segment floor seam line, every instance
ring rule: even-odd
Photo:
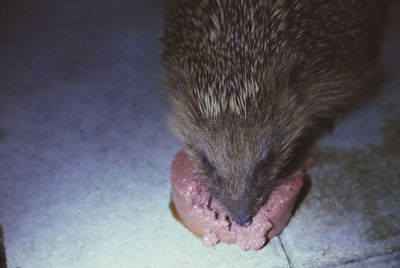
[[[287,252],[282,240],[280,236],[278,236],[278,239],[280,243],[284,253],[287,260],[287,262],[289,266],[289,268],[293,268],[293,266],[290,258]]]

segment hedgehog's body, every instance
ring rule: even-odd
[[[170,121],[173,130],[184,144],[185,148],[206,175],[210,189],[226,207],[233,218],[240,222],[246,222],[268,195],[263,193],[268,192],[277,182],[277,177],[287,170],[293,158],[297,156],[296,148],[303,143],[305,137],[313,137],[318,134],[317,126],[325,120],[332,120],[347,106],[351,99],[363,93],[376,78],[373,36],[378,32],[382,4],[381,0],[343,0],[333,1],[315,0],[309,1],[285,0],[169,0],[167,10],[163,55],[163,63],[167,71],[166,80],[167,93],[172,102],[173,113]]]

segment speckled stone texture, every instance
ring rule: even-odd
[[[182,267],[398,267],[400,260],[400,208],[399,204],[400,150],[400,85],[400,6],[397,0],[391,10],[393,19],[386,33],[382,59],[390,72],[379,95],[341,120],[334,131],[321,140],[315,150],[316,164],[310,172],[311,187],[286,229],[259,252],[243,251],[235,245],[222,244],[214,248],[205,248],[200,240],[186,231],[172,216],[168,206],[170,199],[169,170],[171,161],[180,145],[165,128],[164,121],[168,108],[160,87],[161,68],[159,39],[162,35],[162,20],[161,1],[95,0],[70,1],[28,0],[1,0],[0,6],[0,223],[3,228],[9,268],[54,267],[61,268]]]

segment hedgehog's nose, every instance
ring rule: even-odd
[[[242,202],[241,204],[233,206],[229,209],[228,209],[230,213],[231,219],[241,226],[246,226],[250,224],[252,219],[253,214],[251,212],[253,211],[249,208],[251,207],[245,202]]]
[[[243,216],[235,217],[233,219],[238,225],[243,226],[247,226],[251,224],[252,218],[250,215],[241,215]]]

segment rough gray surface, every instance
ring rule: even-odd
[[[163,119],[167,106],[159,88],[159,77],[162,72],[159,61],[162,15],[159,1],[80,1],[39,1],[1,1],[0,6],[0,156],[0,222],[3,226],[9,267],[84,267],[290,267],[324,267],[328,266],[353,267],[395,267],[399,265],[400,239],[400,181],[399,107],[400,43],[399,21],[393,23],[388,31],[382,59],[394,73],[383,86],[382,94],[341,121],[333,134],[323,138],[315,151],[318,163],[311,172],[312,187],[284,233],[258,252],[244,252],[234,245],[221,244],[211,249],[206,248],[173,218],[168,208],[169,196],[169,164],[179,145],[164,127]],[[391,12],[399,14],[399,3]]]

